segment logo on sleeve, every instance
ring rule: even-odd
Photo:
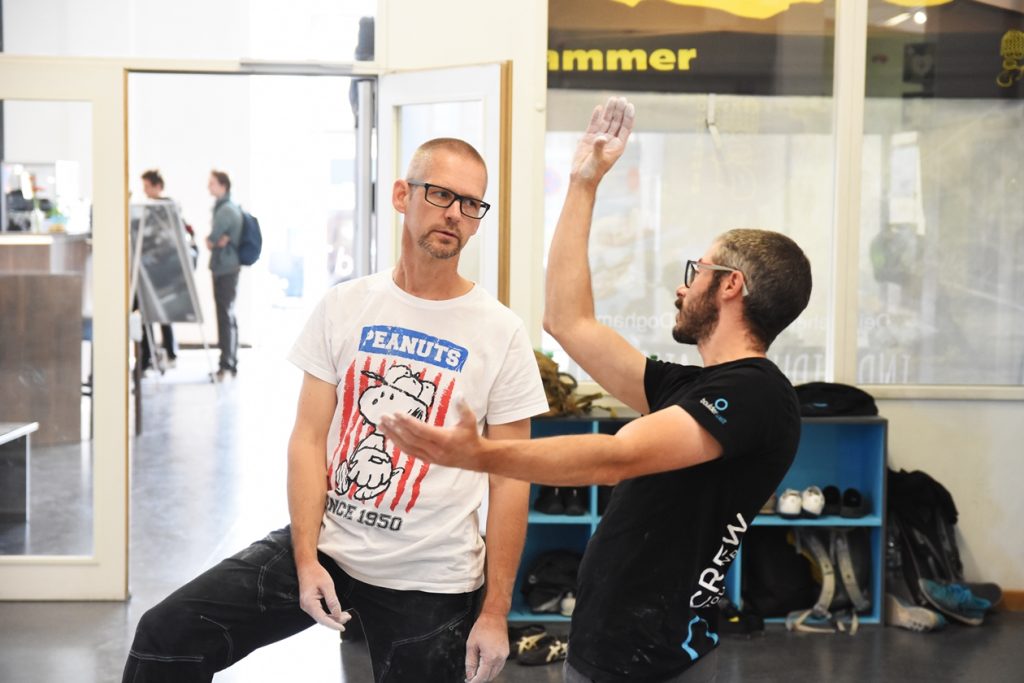
[[[724,398],[719,398],[712,401],[702,397],[699,402],[712,413],[719,422],[723,424],[727,423],[727,420],[722,413],[723,413],[728,409],[729,405],[728,401]]]

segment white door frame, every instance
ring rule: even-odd
[[[128,427],[127,310],[127,201],[125,73],[120,64],[111,61],[0,56],[0,100],[67,101],[87,102],[92,106],[93,250],[93,346],[103,352],[94,354],[93,373],[94,438],[93,443],[93,554],[88,556],[0,556],[0,599],[37,600],[85,599],[94,600],[127,598]]]

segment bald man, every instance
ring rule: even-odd
[[[123,681],[205,681],[257,648],[295,634],[316,623],[341,631],[354,613],[363,626],[376,682],[493,681],[508,656],[507,616],[526,527],[530,484],[510,478],[430,465],[402,452],[377,429],[381,415],[399,412],[438,427],[459,419],[452,398],[459,395],[478,414],[477,428],[491,439],[528,439],[531,417],[549,409],[523,322],[478,286],[458,274],[459,255],[487,212],[487,167],[478,152],[464,141],[442,137],[423,144],[413,155],[406,177],[393,183],[392,204],[403,219],[400,254],[395,268],[334,286],[321,300],[288,356],[303,373],[297,415],[288,448],[288,493],[290,524],[205,572],[142,616],[128,659]],[[488,495],[486,544],[479,528],[479,508]]]

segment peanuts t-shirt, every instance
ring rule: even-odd
[[[478,286],[459,298],[441,301],[419,299],[398,288],[390,270],[334,286],[318,304],[289,354],[289,360],[312,376],[337,385],[337,406],[328,435],[326,452],[328,496],[318,547],[352,577],[369,584],[399,590],[458,593],[475,590],[483,584],[484,545],[479,530],[479,509],[487,488],[488,475],[421,462],[402,451],[376,429],[381,415],[402,411],[429,424],[444,425],[458,420],[455,397],[461,394],[478,417],[478,429],[528,418],[549,410],[533,352],[521,320]]]

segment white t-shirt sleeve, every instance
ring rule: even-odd
[[[335,359],[330,338],[330,324],[328,317],[333,292],[329,290],[313,311],[288,355],[288,360],[302,370],[326,382],[337,385],[339,381]]]
[[[486,423],[498,425],[510,423],[544,413],[549,409],[535,356],[522,325],[518,325],[512,337],[505,358],[488,399]]]

